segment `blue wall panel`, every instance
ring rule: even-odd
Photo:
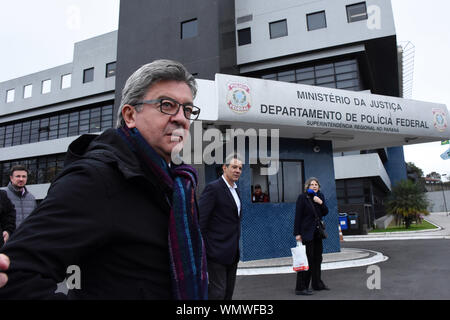
[[[238,183],[242,199],[243,210],[241,244],[241,260],[245,261],[290,256],[290,248],[295,246],[295,239],[293,235],[293,228],[295,212],[295,203],[251,203],[251,173],[249,164],[245,164],[241,177]],[[305,180],[312,176],[317,177],[321,183],[321,190],[325,195],[329,213],[324,220],[327,226],[329,238],[324,241],[324,252],[339,252],[340,249],[336,192],[331,142],[325,141],[316,141],[322,150],[318,153],[312,151],[312,144],[309,140],[291,139],[280,139],[280,160],[304,160],[304,166]]]

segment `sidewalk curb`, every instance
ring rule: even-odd
[[[344,242],[361,241],[376,241],[399,240],[415,240],[438,239],[450,239],[450,235],[446,234],[441,234],[437,235],[432,233],[444,231],[445,229],[444,227],[440,226],[433,222],[425,218],[425,220],[435,226],[438,229],[433,229],[410,231],[403,231],[374,233],[365,235],[350,235],[344,236]]]
[[[365,266],[374,264],[386,261],[388,257],[379,252],[374,251],[365,249],[359,249],[345,248],[346,252],[347,251],[363,252],[368,253],[369,257],[367,258],[356,259],[352,258],[340,261],[323,262],[321,266],[321,270],[330,270],[348,268]],[[278,274],[282,274],[295,273],[292,268],[291,264],[288,265],[278,266],[245,267],[238,268],[237,273],[238,276],[247,275],[259,275]]]

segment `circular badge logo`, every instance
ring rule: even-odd
[[[447,126],[447,122],[446,115],[444,111],[440,109],[432,109],[434,121],[434,126],[438,131],[443,132],[446,130]]]
[[[251,102],[250,89],[247,85],[238,83],[230,83],[228,85],[227,104],[231,110],[239,114],[245,113],[249,111],[251,107]]]

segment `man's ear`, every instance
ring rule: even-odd
[[[122,109],[122,116],[128,128],[132,128],[136,127],[135,121],[136,121],[136,112],[135,108],[130,105],[126,104]]]

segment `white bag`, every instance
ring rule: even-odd
[[[306,252],[306,248],[299,240],[296,247],[291,249],[292,254],[293,258],[293,270],[296,271],[307,271],[309,268]]]

